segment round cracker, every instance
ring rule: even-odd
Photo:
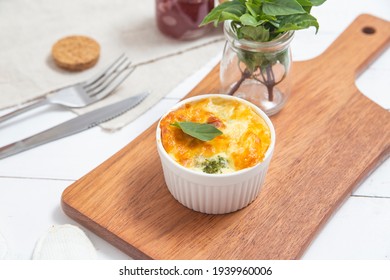
[[[79,71],[87,69],[95,65],[99,58],[100,52],[100,45],[93,39],[86,36],[69,36],[59,40],[53,45],[52,50],[52,56],[56,64],[60,67],[67,70],[74,71]]]

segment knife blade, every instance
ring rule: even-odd
[[[118,102],[95,110],[66,121],[58,125],[41,132],[29,137],[7,145],[0,148],[0,159],[19,153],[46,143],[60,139],[77,133],[88,129],[119,116],[133,108],[144,100],[149,93],[145,92]]]

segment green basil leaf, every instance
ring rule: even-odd
[[[233,13],[227,11],[223,11],[220,16],[218,20],[218,22],[221,22],[226,20],[239,21],[240,21],[240,17]]]
[[[265,42],[269,40],[270,32],[263,26],[259,26],[255,27],[251,26],[244,26],[242,27],[241,27],[240,31],[242,38],[249,39],[247,40],[252,40],[260,42]]]
[[[263,7],[262,9],[265,14],[278,16],[281,15],[286,15],[297,14],[306,13],[305,11],[299,3],[294,0],[269,0],[263,3]]]
[[[215,27],[216,26],[221,22],[228,19],[238,20],[239,21],[240,16],[242,16],[246,11],[245,4],[241,3],[242,2],[235,0],[237,1],[227,1],[217,6],[213,9],[210,12],[203,20],[200,25],[201,26],[205,25],[209,23],[214,22]],[[236,18],[232,17],[233,14]]]
[[[314,17],[309,14],[301,14],[297,15],[292,15],[283,17],[280,22],[280,26],[277,30],[277,32],[283,32],[291,30],[297,30],[304,29],[308,28],[312,26],[316,28],[316,32],[318,31],[319,25],[315,17]]]
[[[185,133],[193,137],[203,141],[209,141],[222,134],[222,131],[221,131],[214,126],[210,124],[205,123],[185,122],[176,122],[172,124],[170,124],[179,128]]]
[[[250,14],[254,17],[256,17],[262,14],[261,7],[261,3],[254,3],[250,1],[249,1],[245,3],[246,7]]]
[[[260,24],[252,15],[248,14],[243,14],[245,15],[242,15],[239,19],[243,25],[247,26],[251,26],[255,27]]]
[[[305,6],[313,6],[313,5],[310,0],[296,0],[302,7]]]
[[[310,0],[310,2],[311,2],[313,6],[319,6],[323,4],[326,0]]]

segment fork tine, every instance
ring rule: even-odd
[[[131,62],[129,62],[120,69],[112,73],[111,74],[111,75],[106,78],[95,87],[91,88],[90,89],[86,88],[85,89],[88,95],[92,97],[96,96],[98,93],[102,91],[106,88],[123,72],[129,69],[129,67],[131,64]]]
[[[94,97],[99,100],[111,93],[119,87],[135,69],[136,67],[134,66],[132,67],[123,69],[120,73],[118,73],[112,81],[103,88],[93,94]],[[127,73],[123,70],[129,70]],[[123,75],[121,74],[126,73]]]
[[[130,66],[132,62],[130,61],[128,62],[124,68],[124,69],[121,70],[122,65],[129,60],[128,59],[126,56],[119,64],[118,64],[114,67],[116,68],[112,68],[108,71],[98,80],[92,84],[88,85],[84,85],[84,88],[88,93],[95,92],[97,91],[95,90],[101,87],[109,81],[109,80],[113,78],[111,77],[116,75],[125,69],[126,69]]]
[[[116,66],[119,62],[119,66],[124,62],[121,62],[125,56],[125,53],[122,53],[117,59],[106,68],[104,69],[98,74],[88,80],[84,83],[86,87],[87,86],[90,86],[101,79],[109,73],[114,72],[111,70],[115,67],[116,70],[117,66]],[[127,59],[126,57],[125,60]]]

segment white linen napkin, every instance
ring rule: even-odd
[[[181,41],[168,38],[158,31],[155,21],[155,0],[136,1],[120,0],[87,0],[83,1],[73,0],[64,1],[58,0],[15,0],[0,2],[0,109],[19,105],[38,97],[54,89],[86,79],[107,66],[113,59],[125,52],[137,67],[128,80],[120,87],[116,93],[99,103],[75,112],[84,113],[93,109],[149,89],[153,93],[140,105],[119,118],[105,125],[106,129],[117,129],[128,123],[152,106],[184,80],[221,52],[223,48],[224,40],[220,29],[215,29],[205,37],[192,41]],[[50,55],[52,45],[59,39],[69,35],[85,35],[93,38],[101,45],[101,55],[97,64],[90,69],[80,72],[68,72],[55,66]]]
[[[81,229],[72,225],[67,224],[63,225],[54,225],[39,239],[33,253],[32,259],[37,260],[92,260],[97,258],[96,251],[92,243]]]

